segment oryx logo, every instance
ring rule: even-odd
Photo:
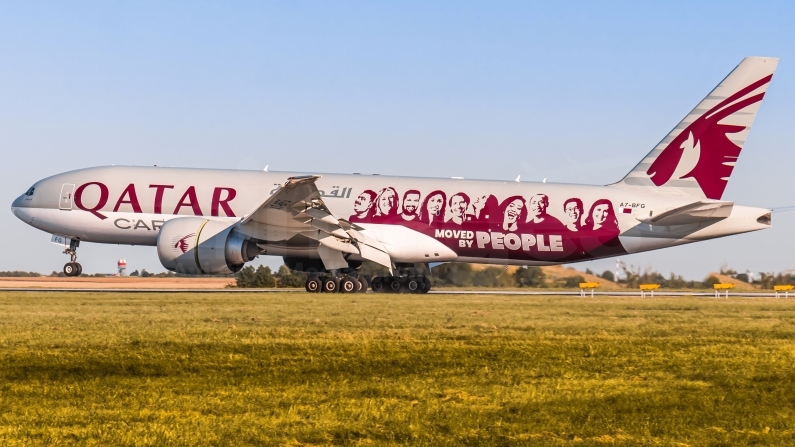
[[[721,124],[720,121],[763,99],[765,92],[746,97],[753,92],[769,83],[772,78],[772,74],[747,86],[725,99],[696,119],[665,147],[646,172],[656,186],[662,186],[672,179],[693,178],[699,185],[707,198],[720,199],[742,148],[730,139],[729,135],[744,131],[748,126],[740,125]]]
[[[195,232],[185,236],[179,239],[174,243],[173,248],[180,250],[183,254],[187,252],[189,248],[189,246],[187,240],[189,238],[195,236]]]

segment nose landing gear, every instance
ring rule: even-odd
[[[82,273],[82,266],[76,262],[77,257],[76,250],[79,245],[79,241],[72,239],[69,248],[65,249],[63,253],[70,254],[71,262],[66,263],[63,269],[64,274],[69,277],[80,276]]]

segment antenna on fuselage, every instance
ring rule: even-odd
[[[515,182],[520,182],[520,179],[521,175],[519,175],[515,180]]]
[[[263,170],[264,172],[268,172],[268,169],[269,165],[266,165],[264,169]]]

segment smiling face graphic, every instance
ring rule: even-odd
[[[439,216],[442,205],[444,202],[444,198],[439,194],[435,194],[428,199],[427,206],[427,210],[430,216]]]
[[[523,202],[519,199],[515,199],[507,206],[505,211],[504,218],[504,223],[508,224],[512,224],[517,221],[522,209],[524,206]]]
[[[603,226],[609,215],[609,205],[605,204],[600,204],[595,207],[592,215],[594,225],[593,229],[595,230],[600,228]]]
[[[532,197],[529,202],[529,212],[530,216],[534,217],[538,217],[546,214],[547,203],[547,196],[540,194]]]
[[[403,205],[404,214],[412,215],[416,213],[419,206],[420,200],[420,195],[418,194],[410,193],[405,196],[404,200]]]
[[[372,204],[372,199],[370,195],[366,193],[361,193],[357,198],[354,204],[354,211],[357,213],[361,213],[365,212],[369,209]]]
[[[466,210],[468,205],[465,198],[458,194],[451,199],[450,210],[454,217],[462,218]]]
[[[566,227],[573,231],[578,231],[581,225],[581,219],[583,212],[581,202],[578,201],[578,199],[570,199],[564,206],[564,210],[566,221]]]
[[[379,199],[378,206],[379,210],[382,215],[387,216],[392,214],[395,207],[396,197],[396,193],[391,189],[386,189],[381,195]]]
[[[577,204],[573,202],[566,205],[565,212],[567,216],[572,222],[578,222],[581,216],[581,211]]]

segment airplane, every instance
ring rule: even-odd
[[[621,180],[606,186],[507,181],[403,177],[396,176],[263,171],[117,166],[94,167],[58,174],[38,181],[12,203],[12,212],[25,223],[52,234],[52,241],[63,245],[71,260],[63,268],[67,276],[79,276],[83,269],[77,261],[77,249],[81,242],[155,246],[162,265],[170,271],[196,275],[232,274],[259,255],[281,256],[289,268],[308,273],[306,291],[354,293],[363,291],[426,293],[432,284],[418,267],[432,263],[467,262],[507,265],[538,266],[577,262],[647,251],[770,228],[772,210],[738,205],[722,196],[776,68],[778,58],[747,57]],[[382,265],[390,274],[369,279],[357,273],[365,260]]]

